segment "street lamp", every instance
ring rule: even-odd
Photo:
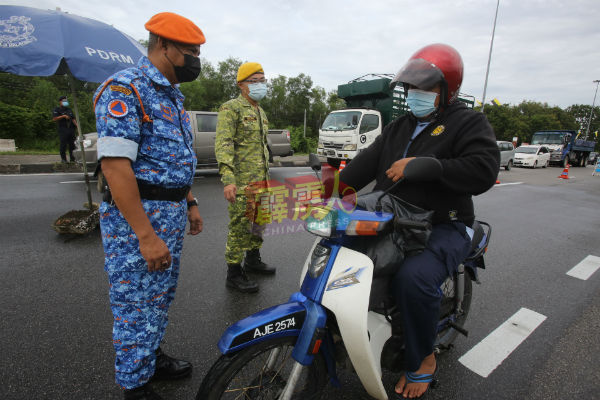
[[[598,85],[600,82],[600,80],[595,80],[592,82],[597,83],[597,85],[593,101],[592,106],[590,113],[589,119],[588,120],[588,124],[584,140],[587,140],[591,123],[592,116],[595,104],[595,101],[598,89]]]
[[[489,52],[487,65],[486,74],[483,93],[482,102],[481,112],[483,113],[485,105],[486,95],[490,65],[491,59],[494,40],[496,25],[497,17],[498,13],[499,3],[500,0],[497,0],[497,4],[494,21],[492,34]]]

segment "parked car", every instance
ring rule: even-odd
[[[588,159],[587,163],[591,165],[595,165],[598,159],[598,153],[596,152],[591,152],[588,158]]]
[[[504,141],[497,141],[497,143],[500,153],[501,158],[500,163],[500,167],[504,167],[508,171],[511,169],[514,163],[515,148],[512,142]]]
[[[269,129],[268,134],[268,142],[269,154],[270,158],[269,161],[273,163],[273,157],[276,156],[284,157],[288,156],[292,156],[294,153],[291,147],[290,137],[291,135],[289,130],[283,129]]]
[[[549,164],[550,156],[550,152],[545,146],[533,145],[524,145],[519,147],[515,150],[514,161],[514,165],[519,166],[535,168],[539,167],[546,168]]]
[[[192,128],[194,132],[194,150],[196,154],[198,163],[198,168],[213,167],[217,164],[214,145],[216,136],[217,112],[192,111],[188,111]],[[290,140],[290,131],[282,129],[269,129],[267,137],[267,144],[269,151],[269,161],[273,163],[273,157],[276,156],[284,157],[293,155]],[[96,131],[84,135],[84,139],[83,143],[87,162],[95,165],[97,162],[97,148],[96,144],[98,136]],[[82,158],[78,141],[76,141],[76,147],[74,154],[77,161],[81,162]]]

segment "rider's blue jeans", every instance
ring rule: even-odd
[[[434,225],[426,248],[422,253],[405,259],[393,279],[392,286],[395,299],[403,318],[403,328],[406,348],[405,357],[407,370],[413,372],[417,370],[426,356],[432,353],[437,331],[441,299],[440,286],[449,275],[455,272],[458,266],[470,253],[471,243],[464,224],[457,222]]]

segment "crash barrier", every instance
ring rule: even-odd
[[[16,151],[15,140],[13,139],[0,139],[0,152],[14,152]]]

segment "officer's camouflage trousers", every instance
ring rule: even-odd
[[[100,222],[105,253],[105,270],[108,272],[110,303],[114,318],[113,327],[113,343],[116,354],[115,363],[115,379],[117,384],[124,388],[129,389],[143,385],[151,378],[155,370],[155,351],[163,338],[168,321],[168,309],[175,295],[187,216],[185,201],[177,202],[152,201],[144,200],[143,205],[147,215],[157,234],[168,246],[172,259],[172,266],[163,272],[148,272],[146,262],[139,250],[139,243],[132,229],[116,207],[103,202],[100,208]]]
[[[113,342],[116,353],[115,364],[115,381],[122,387],[128,389],[140,386],[147,382],[154,374],[156,357],[155,352],[164,336],[168,321],[168,310],[171,303],[174,298],[179,272],[178,259],[171,268],[163,272],[109,272],[110,294],[111,309],[114,317],[113,334]]]
[[[255,230],[252,232],[253,225],[247,216],[248,201],[246,195],[237,195],[235,203],[229,203],[228,208],[230,221],[225,253],[225,261],[229,264],[239,264],[243,261],[245,251],[259,249],[262,245],[263,240],[260,231]]]

